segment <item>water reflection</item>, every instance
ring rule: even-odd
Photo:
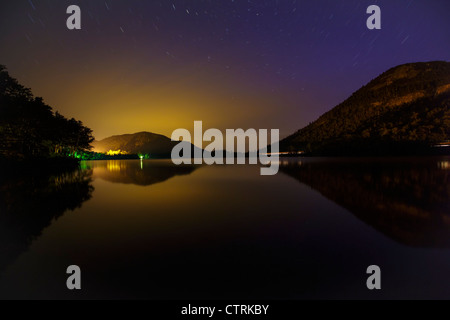
[[[194,172],[197,168],[196,166],[186,165],[175,166],[170,161],[162,160],[130,160],[128,161],[116,160],[110,161],[91,161],[83,162],[82,166],[86,169],[93,169],[94,173],[93,177],[102,179],[110,182],[146,186],[162,182],[176,176],[188,175]]]
[[[136,299],[235,299],[368,298],[448,298],[450,250],[429,249],[449,247],[450,170],[446,169],[449,158],[442,157],[434,159],[382,160],[358,159],[281,159],[281,171],[289,175],[260,176],[260,166],[232,166],[176,167],[169,161],[115,161],[82,162],[82,171],[51,173],[36,172],[28,174],[0,176],[0,298],[69,299],[127,298]],[[383,290],[375,293],[366,289],[365,269],[372,264],[381,265],[383,272]],[[84,271],[83,290],[76,292],[67,290],[65,269],[72,264],[80,265]],[[61,214],[83,205],[73,214]]]
[[[306,159],[299,163],[293,161],[281,167],[281,171],[318,191],[324,196],[352,212],[357,217],[389,237],[401,243],[411,246],[436,247],[450,247],[450,161],[436,160],[423,158],[419,159],[370,160],[366,161],[343,159],[327,160],[323,159]]]
[[[27,250],[33,240],[39,237],[44,229],[50,226],[52,222],[60,217],[68,210],[74,210],[81,207],[83,203],[91,198],[94,189],[91,183],[92,170],[56,171],[39,168],[39,170],[22,172],[0,172],[0,271],[13,261],[23,252]]]
[[[450,161],[439,161],[438,164],[438,168],[444,170],[450,170]]]

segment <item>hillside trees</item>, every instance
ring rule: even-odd
[[[45,103],[42,98],[34,96],[30,89],[24,87],[15,79],[11,77],[4,66],[0,65],[0,157],[24,159],[31,158],[42,158],[59,156],[66,157],[75,157],[78,153],[90,150],[90,145],[93,141],[92,131],[81,122],[74,119],[68,119],[57,112],[53,112],[52,108]]]

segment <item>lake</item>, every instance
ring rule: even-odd
[[[333,158],[281,158],[280,171],[276,176],[260,176],[258,166],[241,165],[227,166],[173,166],[170,161],[144,160],[82,162],[80,170],[52,172],[38,169],[19,173],[3,171],[0,185],[0,298],[61,299],[137,298],[152,299],[302,299],[329,298],[383,299],[394,298],[450,298],[450,157],[425,157],[421,158],[357,159]],[[70,265],[79,265],[82,273],[82,291],[69,291],[66,287],[66,268]],[[366,268],[377,264],[381,269],[382,290],[371,291],[366,288]]]

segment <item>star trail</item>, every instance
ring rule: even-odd
[[[450,22],[447,17],[450,6],[447,1],[304,1],[297,0],[251,1],[141,1],[100,0],[82,1],[22,0],[0,4],[0,63],[6,65],[11,74],[62,114],[79,119],[92,128],[97,139],[116,134],[150,131],[168,135],[176,128],[192,126],[193,121],[202,119],[207,127],[224,128],[279,128],[283,137],[307,124],[345,99],[353,92],[389,68],[404,63],[435,60],[449,60],[450,44]],[[66,29],[66,8],[70,5],[79,5],[82,15],[82,30]],[[366,8],[373,4],[380,6],[382,13],[382,30],[368,30]]]

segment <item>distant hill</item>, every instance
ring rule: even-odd
[[[280,142],[280,150],[286,152],[303,151],[309,153],[322,155],[407,153],[429,149],[430,145],[437,144],[450,140],[450,63],[442,61],[414,63],[397,66],[387,71],[363,87],[342,103],[323,115],[319,119]]]
[[[133,134],[126,134],[109,137],[100,141],[95,141],[92,143],[93,151],[101,153],[106,153],[110,151],[120,151],[129,154],[139,154],[148,155],[152,158],[170,158],[173,147],[179,143],[171,141],[168,137],[158,134],[147,132],[141,132]],[[193,149],[194,148],[192,144],[189,143]]]

